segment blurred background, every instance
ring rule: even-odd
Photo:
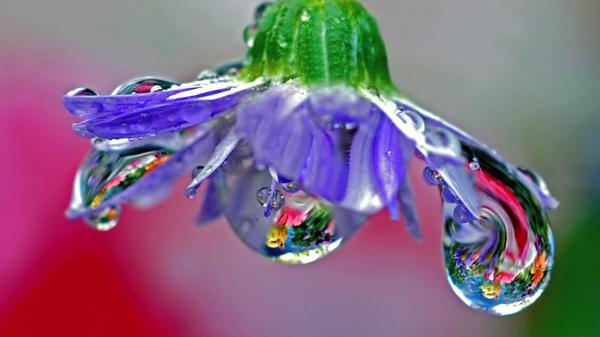
[[[384,213],[374,217],[344,249],[317,264],[296,268],[276,265],[248,251],[222,220],[204,229],[194,225],[200,202],[185,199],[181,184],[167,203],[146,212],[127,207],[120,225],[111,233],[96,233],[81,222],[69,222],[62,216],[69,200],[73,176],[90,143],[71,132],[72,117],[61,107],[61,96],[74,87],[86,85],[106,94],[124,80],[144,75],[158,75],[182,81],[192,80],[199,71],[243,55],[242,32],[259,1],[235,0],[206,1],[114,0],[1,0],[0,7],[0,140],[3,144],[0,161],[0,336],[183,336],[260,337],[401,336],[598,336],[600,332],[600,264],[596,247],[600,242],[600,135],[600,4],[597,0],[407,1],[362,1],[378,19],[387,44],[394,80],[409,96],[493,146],[513,162],[540,171],[563,205],[551,214],[558,248],[552,282],[541,299],[527,312],[505,318],[490,317],[467,308],[454,296],[446,282],[441,254],[441,208],[437,192],[421,182],[419,164],[412,171],[425,231],[423,242],[417,243]]]

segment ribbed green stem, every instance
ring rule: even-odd
[[[265,12],[247,57],[247,65],[242,74],[242,78],[250,81],[262,77],[284,80],[293,79],[310,86],[318,86],[344,84],[355,87],[374,88],[385,94],[393,94],[397,92],[389,73],[386,50],[376,22],[367,12],[361,4],[355,0],[280,0],[275,3]]]

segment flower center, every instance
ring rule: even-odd
[[[387,94],[394,94],[396,90],[389,73],[387,57],[384,43],[380,35],[378,25],[361,4],[355,0],[278,0],[267,9],[259,22],[258,29],[247,55],[247,65],[242,74],[243,78],[250,81],[263,77],[284,81],[294,79],[304,84],[317,86],[343,84],[355,87],[372,88]]]

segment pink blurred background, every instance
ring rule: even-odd
[[[81,222],[69,222],[62,215],[69,201],[73,176],[90,143],[71,132],[72,117],[61,107],[61,96],[74,87],[85,85],[106,93],[122,81],[142,75],[160,75],[184,81],[192,79],[199,71],[244,54],[241,33],[258,2],[237,0],[161,2],[157,0],[137,1],[7,1],[0,2],[0,139],[2,143],[0,171],[0,336],[233,336],[349,336],[561,336],[570,330],[572,336],[594,336],[600,327],[592,318],[600,312],[600,292],[584,275],[596,279],[600,264],[578,247],[591,247],[598,238],[598,214],[591,203],[598,200],[600,150],[594,138],[599,126],[600,80],[599,4],[594,1],[458,1],[363,1],[379,20],[388,45],[395,80],[408,94],[493,145],[509,159],[542,172],[564,205],[553,217],[559,253],[554,281],[536,305],[525,313],[507,318],[489,317],[467,308],[454,296],[446,282],[441,254],[441,209],[437,192],[420,182],[418,163],[412,170],[425,232],[423,242],[414,242],[399,223],[390,222],[386,213],[375,216],[355,238],[341,250],[317,264],[303,267],[281,266],[259,257],[243,246],[223,220],[203,229],[194,225],[200,203],[183,197],[184,178],[170,200],[149,211],[126,208],[120,225],[110,233],[96,233]],[[583,272],[563,267],[576,260],[585,260]]]

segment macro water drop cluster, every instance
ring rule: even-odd
[[[92,149],[78,171],[67,217],[84,219],[93,227],[104,232],[116,226],[124,203],[148,207],[167,197],[175,180],[191,172],[193,177],[184,194],[193,199],[202,185],[206,185],[200,222],[211,222],[223,215],[241,240],[253,250],[273,260],[289,264],[305,264],[317,261],[344,245],[372,215],[387,207],[393,220],[403,219],[407,229],[414,237],[420,238],[420,226],[407,173],[412,160],[425,161],[424,181],[438,189],[444,206],[443,255],[451,288],[466,305],[497,315],[516,313],[533,303],[547,286],[553,265],[554,243],[546,211],[558,206],[541,177],[532,171],[516,167],[487,146],[408,99],[396,87],[389,73],[386,50],[376,22],[356,0],[282,0],[260,5],[243,36],[249,51],[244,59],[202,72],[194,81],[183,83],[149,77],[126,82],[109,95],[100,95],[88,88],[77,88],[64,97],[65,108],[82,120],[74,125],[75,132],[91,139]]]

